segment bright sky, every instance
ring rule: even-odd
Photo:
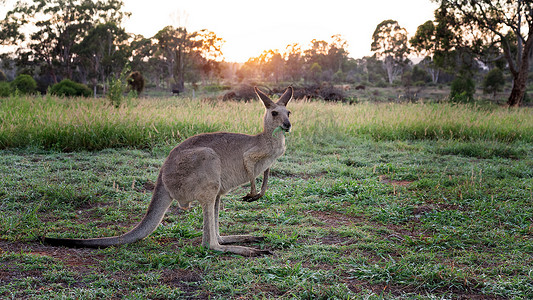
[[[417,27],[426,21],[434,19],[434,14],[437,4],[429,0],[303,0],[270,0],[264,1],[240,0],[124,0],[125,10],[132,13],[130,19],[125,22],[126,31],[150,37],[167,25],[184,26],[190,31],[206,29],[214,32],[226,41],[222,50],[226,61],[245,62],[251,57],[259,56],[263,50],[276,49],[283,51],[288,44],[298,43],[306,49],[312,39],[330,41],[331,35],[340,34],[348,43],[350,56],[356,58],[371,55],[370,47],[372,35],[376,27],[382,20],[394,19],[412,35],[416,32]]]
[[[436,3],[430,0],[270,0],[264,1],[242,0],[123,0],[125,4],[124,10],[132,13],[131,17],[124,22],[127,31],[150,38],[167,25],[184,26],[191,32],[203,29],[207,29],[214,32],[226,41],[222,49],[226,62],[245,62],[251,57],[258,57],[263,50],[276,49],[283,51],[288,44],[299,43],[304,49],[308,47],[312,38],[329,42],[332,35],[339,34],[348,42],[350,56],[357,59],[371,54],[370,47],[372,35],[377,25],[383,20],[392,19],[398,21],[401,27],[405,27],[411,36],[415,33],[417,27],[426,21],[434,19],[434,11],[437,7]],[[4,0],[5,6],[0,5],[0,18],[4,17],[7,10],[15,5],[16,0]]]

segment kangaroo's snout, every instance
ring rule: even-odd
[[[290,122],[291,121],[285,120],[287,121],[284,121],[282,125],[282,129],[286,131],[290,131],[290,130],[292,126]]]

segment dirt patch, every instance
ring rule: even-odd
[[[41,243],[13,243],[0,240],[0,254],[5,253],[24,253],[37,256],[54,258],[54,259],[63,263],[65,269],[73,273],[75,281],[74,283],[68,283],[64,282],[60,279],[53,282],[59,284],[65,288],[91,288],[92,283],[82,279],[89,277],[92,274],[103,274],[112,278],[119,284],[122,282],[128,282],[133,274],[139,271],[108,272],[101,266],[100,262],[108,257],[100,253],[98,249],[75,248],[55,247],[39,244]],[[186,299],[208,299],[207,295],[201,291],[200,284],[203,280],[202,276],[194,270],[186,269],[160,269],[160,283],[168,286],[177,288],[183,292]],[[44,290],[48,289],[49,282],[43,276],[45,269],[20,270],[18,259],[0,261],[0,282],[5,283],[16,282],[30,278],[36,279],[40,283],[35,286],[36,289]]]
[[[354,238],[350,237],[345,237],[338,235],[334,233],[331,233],[327,235],[318,239],[318,243],[328,245],[346,245],[353,244],[357,242]]]
[[[332,211],[308,211],[307,214],[310,215],[324,223],[325,223],[322,227],[330,228],[334,227],[347,226],[352,226],[356,223],[359,223],[360,219],[359,217],[352,216],[348,216],[344,214],[338,212]]]
[[[265,283],[260,286],[260,290],[263,291],[263,292],[276,297],[280,297],[284,295],[286,293],[282,291],[281,291],[275,286],[271,284]]]
[[[147,180],[147,181],[143,183],[143,189],[145,190],[140,190],[139,192],[147,191],[152,193],[155,188],[155,183],[150,180]]]
[[[26,253],[32,255],[50,257],[62,261],[65,265],[78,268],[80,272],[84,268],[88,268],[88,266],[98,266],[99,261],[103,259],[102,255],[95,254],[96,250],[92,249],[55,247],[43,245],[39,243],[30,244],[16,243],[11,243],[4,241],[0,241],[0,253],[8,252],[19,253]]]
[[[161,275],[160,279],[162,283],[166,284],[168,286],[177,288],[185,293],[183,296],[187,299],[208,299],[208,296],[205,294],[196,295],[198,291],[197,285],[203,280],[201,276],[197,273],[191,270],[164,270]]]
[[[354,226],[355,223],[359,223],[359,217],[347,216],[341,213],[333,211],[308,211],[307,214],[310,215],[324,223],[321,227],[330,229],[345,226]],[[349,237],[341,236],[334,231],[330,231],[327,235],[320,237],[309,239],[308,238],[307,243],[315,244],[334,245],[347,245],[352,244],[357,242],[353,237]]]
[[[0,241],[0,253],[10,252],[15,253],[23,253],[35,256],[53,258],[63,263],[66,269],[75,274],[74,278],[76,282],[67,283],[60,279],[54,282],[64,287],[75,288],[87,288],[88,284],[83,279],[88,275],[93,273],[99,269],[99,262],[103,256],[95,254],[95,250],[89,249],[73,249],[67,248],[46,246],[38,243],[31,244],[17,243],[11,243],[4,241]],[[17,282],[28,278],[32,278],[40,283],[34,287],[42,290],[46,290],[51,288],[47,285],[51,282],[42,277],[47,268],[40,267],[36,269],[28,270],[21,270],[18,266],[19,262],[16,260],[5,260],[0,262],[0,269],[4,269],[0,274],[4,283]]]
[[[367,291],[371,291],[377,295],[390,295],[403,298],[408,294],[417,295],[431,294],[436,295],[445,295],[453,292],[453,299],[467,300],[468,299],[482,300],[489,299],[493,300],[502,299],[506,299],[508,298],[492,295],[483,295],[480,290],[475,289],[461,290],[456,288],[446,289],[439,289],[428,291],[415,286],[406,286],[394,285],[383,283],[370,283],[370,281],[353,279],[349,275],[345,275],[346,280],[342,280],[351,291],[358,294]]]

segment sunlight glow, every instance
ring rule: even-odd
[[[251,57],[258,57],[264,50],[277,49],[283,53],[288,45],[297,43],[303,48],[307,48],[312,39],[330,41],[333,35],[340,34],[348,43],[348,50],[351,57],[358,58],[371,54],[370,47],[372,34],[376,26],[382,21],[388,19],[397,20],[402,27],[406,28],[410,36],[414,34],[418,26],[428,20],[433,19],[433,13],[438,5],[430,0],[419,0],[399,1],[395,0],[351,1],[331,0],[326,4],[322,1],[286,1],[274,0],[262,5],[253,4],[249,1],[236,0],[224,1],[204,0],[196,1],[152,0],[148,6],[145,1],[125,0],[125,10],[133,14],[124,24],[128,32],[139,34],[149,37],[167,25],[184,26],[190,31],[207,29],[226,41],[222,48],[225,61],[244,62]]]

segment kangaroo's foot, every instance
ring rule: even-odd
[[[249,235],[231,235],[229,236],[219,236],[218,239],[219,244],[223,245],[226,244],[240,243],[253,242],[259,242],[264,241],[264,237],[253,236]]]
[[[274,254],[269,250],[266,250],[247,247],[241,246],[235,246],[217,245],[213,245],[209,247],[209,248],[216,251],[227,252],[228,252],[248,257],[252,257],[264,255],[270,255]]]
[[[264,195],[260,194],[248,194],[243,197],[242,198],[243,201],[247,202],[251,202],[255,201],[259,199]]]

